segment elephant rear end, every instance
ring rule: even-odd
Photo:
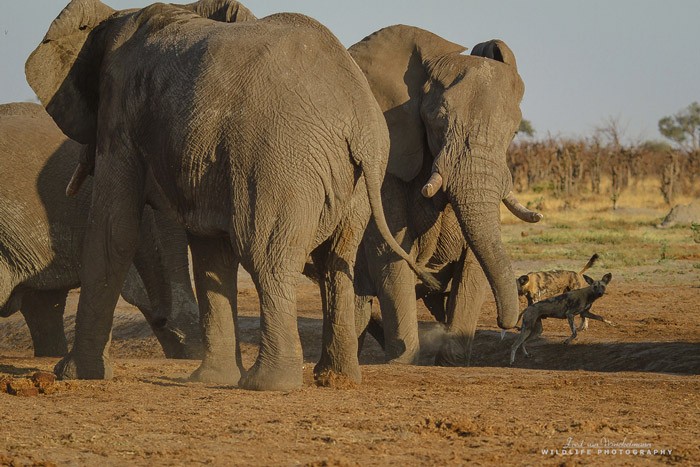
[[[33,104],[11,104],[11,108],[0,107],[0,173],[12,174],[12,183],[0,183],[0,262],[6,270],[0,280],[0,287],[4,290],[0,297],[0,305],[15,286],[21,283],[31,288],[46,289],[63,288],[69,283],[78,284],[77,272],[79,268],[77,257],[80,247],[81,236],[75,233],[87,219],[73,216],[74,212],[90,203],[85,195],[69,202],[63,191],[66,186],[52,182],[57,179],[68,180],[80,154],[80,145],[64,136],[41,107]],[[67,219],[76,219],[79,223],[66,222]]]

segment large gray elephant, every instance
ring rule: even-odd
[[[6,317],[18,311],[22,313],[30,331],[36,356],[63,356],[68,352],[63,323],[63,315],[68,291],[79,286],[80,254],[88,220],[92,184],[88,181],[81,192],[70,198],[66,197],[65,191],[75,167],[87,149],[64,135],[41,105],[29,103],[0,104],[0,172],[12,175],[12,183],[0,184],[0,316]],[[167,357],[194,358],[201,352],[196,303],[192,294],[186,265],[184,279],[180,263],[188,258],[180,249],[187,244],[178,239],[177,224],[158,215],[160,225],[156,224],[155,214],[148,208],[148,220],[142,224],[139,244],[123,296],[140,309],[157,337]]]
[[[298,14],[277,14],[259,20],[230,24],[212,21],[173,5],[158,4],[139,10],[116,12],[97,0],[73,0],[58,16],[26,64],[27,79],[54,120],[69,137],[96,148],[90,220],[83,250],[82,285],[73,350],[55,367],[58,375],[65,378],[110,378],[112,373],[108,347],[114,305],[136,247],[143,203],[171,206],[188,232],[205,350],[203,362],[193,375],[194,379],[236,384],[253,389],[288,389],[302,385],[302,356],[296,321],[296,281],[309,254],[320,272],[324,320],[322,356],[315,369],[317,375],[335,373],[360,381],[354,320],[353,267],[362,234],[371,214],[385,242],[428,282],[432,278],[417,266],[392,238],[382,212],[380,189],[390,146],[385,121],[364,76],[335,37],[316,21]],[[255,364],[247,373],[242,368],[236,328],[236,271],[239,263],[249,271],[258,291],[261,308],[261,347]],[[76,168],[77,180],[89,169],[90,161]]]
[[[365,74],[386,118],[391,138],[390,158],[382,190],[382,199],[390,229],[405,250],[410,252],[417,263],[438,270],[443,290],[450,284],[445,316],[448,333],[436,362],[445,365],[468,364],[477,319],[490,284],[496,301],[498,326],[505,329],[514,327],[518,316],[518,298],[514,273],[501,240],[499,206],[502,201],[518,218],[535,223],[541,216],[524,208],[512,194],[512,178],[506,163],[506,151],[522,119],[519,105],[524,89],[512,51],[501,41],[495,40],[477,45],[471,55],[464,55],[465,48],[419,28],[397,25],[380,30],[349,48],[349,52]],[[370,222],[357,259],[358,321],[360,332],[371,315],[370,297],[378,297],[382,313],[386,354],[391,362],[413,363],[419,354],[414,275],[385,244]],[[441,295],[423,293],[430,300],[429,308],[439,310],[443,302]]]

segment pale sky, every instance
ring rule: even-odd
[[[554,136],[573,137],[590,135],[594,128],[610,118],[618,120],[626,130],[626,140],[662,139],[656,128],[659,118],[675,113],[694,101],[700,101],[700,0],[471,0],[359,0],[347,1],[325,0],[251,0],[242,2],[259,17],[282,11],[300,12],[316,18],[336,34],[343,44],[349,46],[382,27],[399,23],[418,26],[468,47],[493,38],[503,39],[514,52],[526,90],[522,106],[524,118],[531,121],[539,137]],[[0,102],[33,100],[34,95],[24,79],[24,61],[42,38],[51,22],[68,2],[64,0],[0,0]],[[145,6],[153,2],[149,0],[104,0],[115,9]]]

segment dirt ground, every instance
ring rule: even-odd
[[[187,376],[199,365],[196,361],[166,360],[139,313],[121,301],[117,310],[112,349],[116,377],[111,381],[75,381],[55,383],[52,393],[23,397],[0,393],[0,465],[127,465],[208,463],[218,465],[357,465],[548,464],[700,464],[700,269],[650,280],[652,270],[613,281],[606,296],[594,305],[595,311],[618,324],[615,328],[595,321],[570,347],[561,344],[568,334],[566,322],[547,319],[543,338],[528,347],[534,355],[529,360],[520,355],[513,368],[508,366],[509,349],[515,334],[499,339],[493,302],[482,312],[471,368],[436,368],[429,365],[442,333],[421,304],[421,329],[425,366],[384,366],[381,348],[369,337],[361,359],[364,381],[359,387],[344,389],[315,387],[311,372],[320,348],[321,320],[318,292],[312,283],[300,283],[299,326],[305,353],[305,387],[288,393],[261,393],[187,382]],[[0,376],[23,377],[40,370],[51,370],[57,359],[32,357],[31,341],[20,314],[0,321]],[[245,364],[251,365],[255,358],[258,335],[257,299],[250,280],[242,274],[239,299]],[[78,293],[70,295],[66,323],[71,340]],[[530,263],[516,265],[516,270],[537,269]]]

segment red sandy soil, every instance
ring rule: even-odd
[[[112,350],[116,377],[111,381],[58,381],[50,394],[24,397],[0,393],[0,465],[131,465],[211,463],[217,465],[409,465],[498,464],[557,465],[700,464],[700,285],[696,276],[653,282],[613,281],[606,295],[594,305],[595,311],[618,324],[614,328],[595,321],[568,347],[561,343],[569,335],[566,321],[545,320],[543,337],[528,347],[534,357],[527,359],[520,354],[513,368],[507,364],[514,333],[501,342],[498,334],[493,303],[486,305],[481,317],[471,368],[440,368],[429,366],[442,332],[421,304],[421,331],[425,366],[384,365],[381,348],[369,337],[361,356],[363,384],[345,389],[316,387],[311,372],[319,354],[321,330],[320,303],[315,285],[304,281],[299,287],[299,328],[305,353],[304,388],[286,393],[262,393],[188,382],[186,377],[199,365],[196,361],[165,359],[139,312],[121,301],[117,309]],[[39,370],[51,370],[57,359],[32,357],[31,341],[20,314],[0,321],[0,377],[24,378]],[[251,282],[242,274],[239,301],[245,365],[251,365],[256,356],[258,336],[258,302]],[[66,318],[69,340],[72,336],[77,292],[70,294]],[[561,449],[568,442],[581,454],[543,454],[543,450]],[[643,445],[642,453],[629,444]]]

